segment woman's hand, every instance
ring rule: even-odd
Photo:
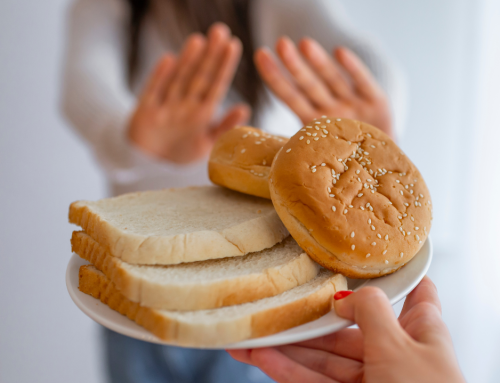
[[[255,62],[261,76],[273,92],[291,108],[304,124],[322,115],[355,119],[372,124],[393,137],[389,105],[385,94],[362,61],[352,52],[345,48],[339,48],[335,50],[335,60],[314,40],[306,38],[301,41],[298,49],[289,38],[283,37],[276,43],[276,51],[285,69],[279,66],[277,61],[269,50],[265,48],[259,49],[255,54]]]
[[[398,321],[386,296],[381,290],[371,287],[364,288],[346,297],[347,292],[340,292],[335,295],[335,310],[339,316],[354,321],[360,329],[348,328],[330,335],[301,343],[273,348],[228,351],[232,356],[239,361],[257,366],[273,379],[281,383],[301,382],[316,383],[339,382],[346,383],[355,382],[378,383],[421,383],[434,382],[465,383],[457,363],[449,333],[441,317],[441,309],[435,286],[427,276],[406,299],[405,304]]]
[[[240,59],[242,47],[239,40],[231,37],[229,29],[224,24],[215,24],[210,30],[207,38],[199,34],[193,34],[187,40],[179,58],[168,54],[159,62],[143,92],[129,125],[129,138],[140,148],[151,155],[179,163],[188,163],[202,158],[208,154],[218,136],[236,125],[244,123],[249,118],[250,110],[246,105],[236,105],[223,117],[221,122],[213,124],[212,120],[214,113],[228,91]]]

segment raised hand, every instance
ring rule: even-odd
[[[279,383],[305,382],[312,383],[401,383],[421,383],[434,382],[465,383],[457,363],[449,333],[441,317],[441,308],[435,287],[429,278],[425,277],[422,281],[406,299],[405,304],[398,321],[386,296],[380,289],[369,287],[347,296],[347,292],[336,293],[335,309],[338,315],[357,323],[360,329],[346,329],[327,336],[295,344],[272,348],[229,351],[232,356],[239,361],[257,366]]]
[[[151,155],[178,163],[188,163],[202,158],[208,154],[218,136],[236,125],[244,123],[250,117],[250,109],[245,105],[236,105],[217,123],[213,124],[213,115],[228,91],[241,56],[241,42],[236,38],[232,37],[229,28],[221,23],[213,25],[205,38],[202,34],[193,34],[187,40],[179,58],[171,54],[167,54],[161,59],[149,80],[139,100],[135,111],[129,123],[129,138],[140,148]]]
[[[362,61],[351,51],[346,48],[339,48],[334,51],[335,60],[314,40],[306,38],[301,41],[298,48],[289,38],[284,37],[279,39],[276,45],[276,51],[283,66],[279,66],[277,60],[267,48],[261,48],[255,54],[255,62],[261,76],[275,95],[288,105],[304,124],[323,115],[334,117],[357,119],[372,124],[391,136],[393,135],[389,105],[385,94]]]

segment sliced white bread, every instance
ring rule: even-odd
[[[79,201],[70,205],[69,221],[82,227],[84,231],[108,250],[110,254],[128,263],[143,264],[173,264],[244,255],[271,247],[280,242],[289,234],[276,213],[271,201],[243,194],[219,187],[207,186],[133,193],[97,201]]]
[[[316,319],[327,313],[331,308],[331,298],[336,291],[347,289],[347,282],[344,276],[322,269],[317,277],[307,283],[276,296],[240,305],[208,310],[183,312],[151,309],[140,305],[125,298],[108,278],[91,264],[80,268],[79,277],[79,290],[98,299],[113,309],[121,313],[145,328],[161,339],[169,343],[184,346],[208,348],[272,334],[291,328]]]
[[[72,250],[82,258],[90,262],[110,279],[118,290],[128,299],[150,308],[170,310],[201,310],[245,303],[276,295],[307,282],[317,275],[320,267],[306,255],[291,236],[287,238],[279,244],[267,249],[240,257],[233,257],[221,259],[167,266],[132,265],[112,256],[105,249],[84,232],[74,232],[71,239]]]

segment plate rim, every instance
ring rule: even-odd
[[[133,321],[113,310],[99,300],[81,292],[78,288],[78,277],[75,285],[73,272],[78,276],[79,267],[85,264],[92,264],[80,258],[77,254],[73,253],[67,264],[65,279],[67,290],[74,304],[86,315],[96,322],[111,330],[130,337],[148,342],[179,347],[183,346],[163,341]],[[278,333],[258,338],[251,339],[216,347],[198,347],[205,349],[230,349],[255,348],[276,346],[303,341],[330,334],[344,328],[351,326],[353,322],[337,317],[334,311],[330,311],[319,319]],[[423,249],[427,247],[427,258],[423,266],[411,282],[394,296],[389,298],[391,305],[395,305],[409,294],[425,276],[432,262],[433,256],[433,249],[431,237],[429,236],[419,252],[405,267],[413,261]],[[128,322],[126,328],[125,326],[90,308],[90,304],[85,303],[86,299],[99,308],[101,304],[105,313],[109,310],[111,317],[118,315]],[[365,280],[352,291],[356,291],[365,286],[377,286],[377,282],[395,275],[403,268],[392,274],[383,277]],[[301,331],[300,327],[305,326],[309,327],[315,322],[330,317],[335,320],[332,324]],[[291,334],[286,334],[287,331],[297,331],[298,328],[299,332]],[[272,338],[277,338],[273,342]]]

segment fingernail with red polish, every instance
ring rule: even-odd
[[[334,296],[334,300],[340,300],[348,296],[354,292],[352,291],[338,291]]]

